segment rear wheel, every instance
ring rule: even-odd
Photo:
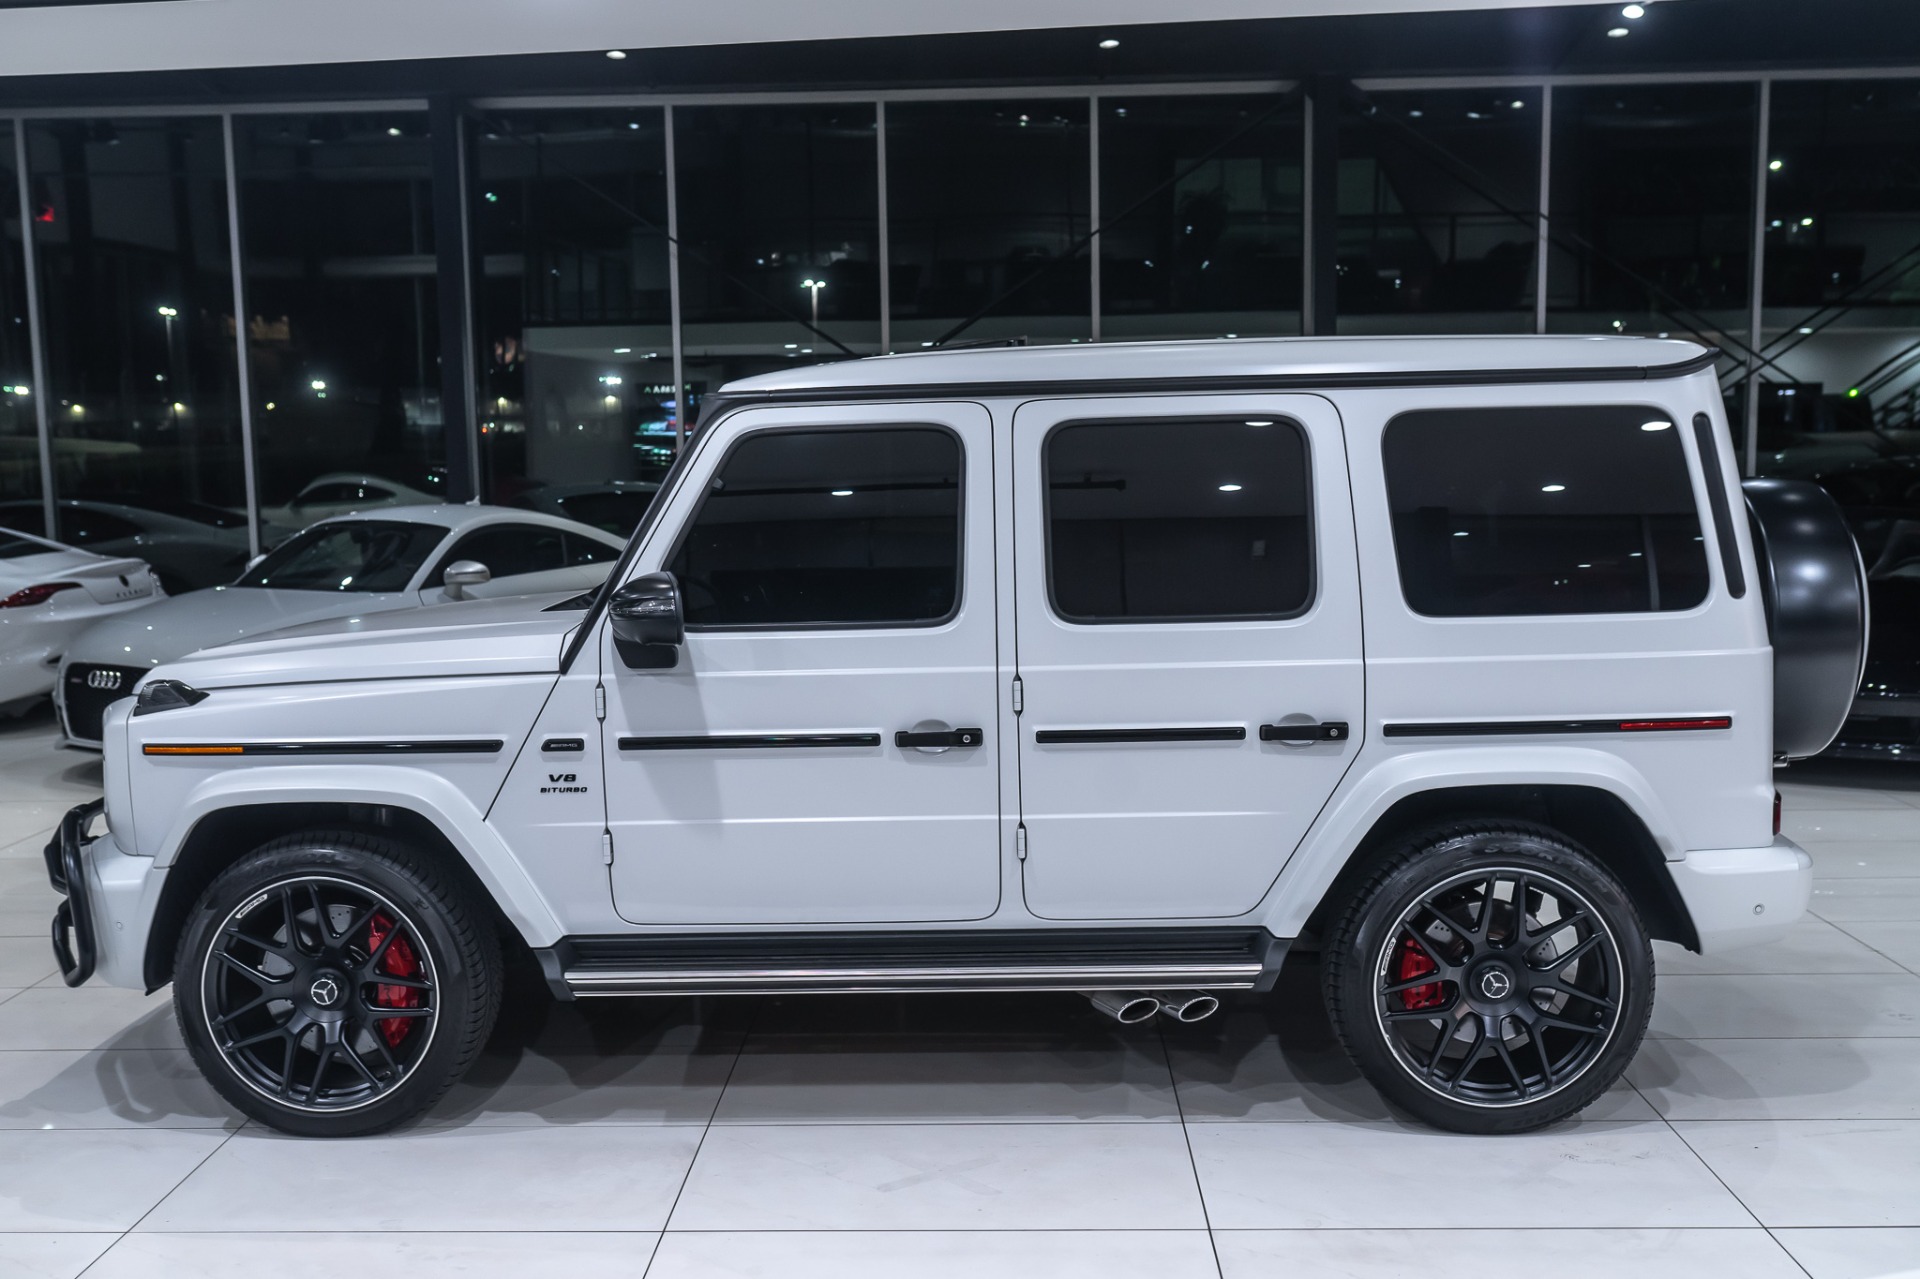
[[[174,995],[182,1033],[203,1074],[239,1110],[281,1131],[308,1136],[350,1136],[384,1131],[428,1109],[458,1079],[481,1047],[497,1013],[501,976],[500,947],[484,912],[461,889],[405,845],[357,833],[302,834],[268,844],[227,869],[210,885],[190,918],[176,959]]]
[[[1353,898],[1333,933],[1325,970],[1325,994],[1333,1026],[1358,1067],[1391,1102],[1439,1128],[1476,1133],[1518,1132],[1551,1123],[1581,1110],[1617,1081],[1642,1040],[1652,1007],[1653,967],[1649,940],[1627,893],[1609,872],[1571,842],[1543,828],[1461,825],[1428,832],[1388,859]]]

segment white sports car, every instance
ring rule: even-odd
[[[138,559],[105,557],[23,533],[0,531],[0,710],[20,710],[55,687],[56,669],[71,640],[94,622],[147,605],[163,595],[149,566]]]
[[[320,521],[282,543],[233,583],[168,599],[135,617],[117,619],[89,631],[69,646],[54,696],[67,744],[97,749],[106,705],[129,694],[140,677],[153,667],[201,649],[302,624],[466,599],[586,590],[600,584],[626,545],[623,539],[576,522],[534,512],[478,505],[437,505],[394,508]]]

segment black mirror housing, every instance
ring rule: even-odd
[[[684,639],[683,609],[677,582],[669,571],[638,576],[615,591],[608,604],[615,646],[623,663],[631,669],[668,669],[678,664],[679,647]]]

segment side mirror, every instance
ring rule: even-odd
[[[243,574],[252,570],[265,560],[267,554],[263,553],[251,557],[247,560],[243,570]]]
[[[458,601],[466,599],[466,588],[483,585],[491,580],[491,571],[485,564],[471,560],[460,560],[449,565],[443,573],[443,584],[450,599]]]
[[[633,669],[667,669],[677,665],[679,648],[684,638],[683,608],[677,582],[671,573],[661,572],[640,576],[615,590],[608,604],[615,646],[624,664]]]

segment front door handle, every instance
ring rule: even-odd
[[[895,746],[906,749],[976,748],[984,741],[984,731],[979,728],[964,727],[948,730],[926,731],[901,730],[895,733]]]
[[[1263,724],[1259,731],[1259,739],[1264,742],[1276,742],[1306,744],[1347,740],[1350,736],[1350,725],[1343,721],[1329,721],[1318,723],[1290,724]]]

